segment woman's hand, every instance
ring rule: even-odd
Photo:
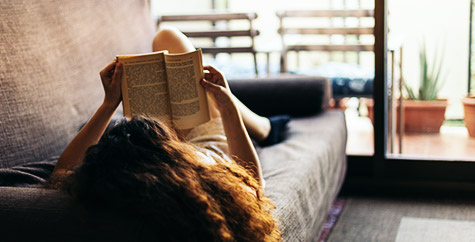
[[[108,105],[112,105],[113,107],[117,107],[120,103],[122,99],[121,90],[121,82],[122,72],[123,68],[121,63],[117,63],[117,60],[114,60],[103,69],[100,73],[100,75],[105,93],[104,104]]]
[[[218,70],[212,66],[206,66],[202,67],[210,73],[205,73],[205,78],[201,80],[201,83],[204,88],[211,93],[215,100],[218,108],[220,112],[224,110],[229,106],[234,104],[232,100],[232,95],[227,82],[223,74]]]

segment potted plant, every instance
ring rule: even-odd
[[[468,91],[468,93],[467,97],[463,98],[462,100],[464,107],[464,114],[465,118],[464,119],[466,128],[467,128],[470,137],[475,137],[475,82],[471,82],[471,85]],[[475,80],[475,74],[472,74],[471,80]]]
[[[466,128],[468,129],[469,135],[471,137],[475,137],[475,95],[468,95],[467,97],[463,98],[462,103],[463,101],[464,109],[464,113],[465,117],[464,119]]]
[[[421,70],[419,84],[417,88],[412,88],[404,82],[404,86],[407,93],[407,97],[403,102],[404,109],[405,131],[410,132],[438,133],[445,119],[445,112],[447,104],[447,100],[439,99],[438,95],[444,80],[441,79],[441,71],[443,58],[438,59],[436,54],[430,70],[425,47],[423,46],[419,54],[420,66]]]
[[[437,55],[430,69],[429,68],[428,60],[425,48],[423,45],[419,54],[421,73],[419,83],[417,88],[412,88],[404,82],[404,87],[407,93],[407,98],[403,101],[404,113],[404,128],[405,132],[415,132],[438,133],[445,119],[445,112],[447,104],[447,99],[438,99],[438,95],[443,82],[441,78],[442,58],[438,59]],[[373,124],[374,122],[373,99],[363,99],[362,102],[368,107],[368,116]],[[399,105],[397,105],[396,115],[399,116]]]

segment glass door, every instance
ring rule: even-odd
[[[418,1],[402,0],[387,0],[388,13],[387,18],[389,31],[387,35],[387,82],[386,89],[387,95],[386,112],[387,131],[386,129],[387,143],[386,151],[389,158],[402,158],[428,160],[448,160],[475,161],[475,138],[469,134],[464,106],[464,100],[468,94],[469,73],[471,22],[471,8],[473,4],[471,0],[450,1],[438,0],[422,0]]]

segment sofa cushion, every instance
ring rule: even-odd
[[[93,1],[72,1],[52,0],[48,1],[6,0],[0,2],[0,30],[0,104],[0,167],[7,168],[31,162],[40,161],[60,153],[71,139],[82,122],[90,117],[102,100],[103,92],[98,72],[118,54],[149,52],[155,29],[147,5],[149,1],[121,1],[115,0]]]
[[[313,115],[327,109],[328,107],[331,95],[331,87],[327,79],[322,77],[316,76],[288,75],[281,75],[279,76],[270,76],[261,78],[241,79],[233,79],[229,80],[229,84],[232,91],[236,96],[240,100],[249,108],[260,115],[267,116],[282,114],[288,114],[297,117]]]

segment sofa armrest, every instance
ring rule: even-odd
[[[306,116],[322,112],[328,108],[331,92],[331,87],[328,80],[323,77],[288,75],[282,76],[248,79],[237,79],[229,80],[230,87],[235,96],[239,99],[252,110],[260,115],[267,116],[282,114],[288,114],[295,117],[300,116]]]

